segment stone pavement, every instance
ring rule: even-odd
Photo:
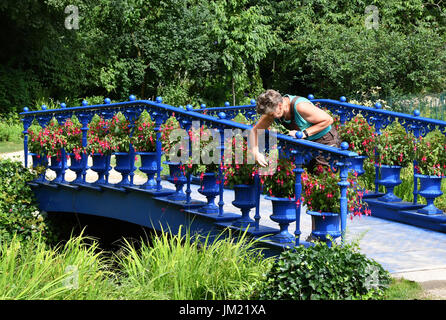
[[[348,218],[346,240],[347,242],[358,241],[360,250],[363,254],[379,263],[395,277],[400,277],[421,283],[424,288],[438,294],[446,300],[446,234],[369,216]],[[279,226],[268,217],[272,214],[271,202],[262,197],[260,206],[261,210],[261,217],[260,224],[277,228]],[[305,240],[311,232],[311,218],[302,209],[301,222],[301,239]],[[240,213],[239,209],[231,204],[234,199],[234,192],[228,189],[225,193],[225,212]],[[0,158],[5,157],[12,158],[23,162],[23,152],[0,154]],[[205,197],[197,192],[198,186],[192,185],[192,197],[198,200],[205,200]],[[111,183],[120,181],[120,174],[112,169],[109,180]],[[145,183],[145,177],[135,174],[134,184]],[[87,175],[87,181],[94,181],[98,175],[90,171]],[[67,169],[66,181],[74,180],[74,173]],[[291,223],[289,230],[292,234],[295,229],[295,223]],[[251,210],[251,218],[254,214],[254,210]],[[162,181],[167,186],[168,182]],[[32,163],[31,158],[28,163]]]

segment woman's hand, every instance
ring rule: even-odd
[[[259,152],[255,152],[254,155],[256,163],[257,163],[262,167],[267,167],[268,165],[268,164],[264,156],[264,155]]]
[[[297,139],[296,134],[297,132],[301,132],[296,130],[292,130],[288,132],[288,135],[292,136],[292,137]],[[302,137],[303,139],[303,136]]]

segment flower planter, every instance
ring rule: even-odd
[[[209,214],[213,214],[218,213],[218,208],[214,202],[215,198],[219,193],[219,187],[217,184],[217,173],[204,173],[202,176],[200,187],[198,190],[198,192],[207,197],[207,204],[199,208],[198,212]]]
[[[314,222],[314,229],[311,234],[316,238],[321,241],[327,242],[328,245],[331,246],[332,241],[340,236],[341,236],[340,225],[340,214],[336,213],[324,212],[307,211],[307,214],[311,215]]]
[[[365,173],[363,166],[364,162],[364,160],[368,158],[367,156],[358,156],[350,159],[352,164],[351,168],[349,169],[353,172],[356,172],[359,177]]]
[[[182,201],[186,200],[186,195],[182,190],[185,183],[186,185],[187,180],[181,168],[181,163],[177,162],[164,162],[169,166],[170,174],[167,180],[175,185],[176,191],[172,194],[167,197],[168,200],[177,201]]]
[[[116,165],[114,168],[117,172],[121,173],[122,177],[121,181],[116,184],[116,185],[121,187],[130,185],[129,176],[129,174],[135,170],[134,163],[134,154],[126,152],[115,152]]]
[[[43,167],[47,168],[48,164],[48,160],[45,155],[39,155],[35,153],[28,154],[32,156],[33,163],[33,167],[34,169],[38,167]],[[44,182],[46,181],[45,176],[45,171],[42,172],[35,181],[40,182]]]
[[[81,158],[80,159],[76,159],[76,155],[73,153],[69,154],[71,163],[69,169],[74,172],[76,173],[76,178],[72,182],[72,183],[77,184],[81,184],[85,183],[85,179],[84,177],[86,172],[88,168],[87,166],[88,160],[88,155],[84,153],[80,154]]]
[[[106,175],[111,168],[110,165],[110,161],[111,155],[107,155],[96,153],[92,155],[92,160],[93,164],[90,168],[90,169],[98,174],[98,178],[94,183],[99,185],[103,185],[108,183],[105,178]]]
[[[141,188],[149,190],[157,188],[156,187],[156,182],[154,178],[154,177],[157,172],[157,153],[155,152],[137,152],[138,155],[140,155],[141,161],[141,165],[139,168],[139,170],[147,175],[147,182],[141,186]],[[162,167],[161,170],[162,172]]]
[[[255,185],[247,185],[244,184],[240,185],[234,185],[235,200],[231,203],[242,211],[242,217],[236,220],[233,225],[237,227],[244,228],[248,227],[250,224],[255,222],[249,216],[250,210],[256,206],[256,198]]]
[[[387,193],[383,196],[378,198],[379,201],[388,202],[400,202],[401,199],[394,195],[393,191],[395,187],[402,183],[400,179],[400,172],[402,168],[401,166],[397,166],[381,165],[380,171],[381,173],[381,179],[377,181],[380,185],[385,185]]]
[[[56,177],[51,181],[54,183],[60,183],[64,182],[64,174],[66,166],[66,158],[64,157],[58,156],[54,156],[50,158],[50,165],[47,167],[52,170],[56,173]]]
[[[443,211],[435,207],[434,203],[434,199],[442,195],[441,187],[442,177],[438,176],[430,176],[418,174],[414,176],[420,180],[420,188],[418,193],[425,198],[427,202],[426,206],[422,208],[417,210],[417,212],[429,215],[442,214]]]
[[[284,198],[279,198],[268,196],[264,199],[271,200],[272,204],[272,209],[273,213],[270,218],[274,221],[278,223],[280,227],[280,232],[276,235],[272,236],[274,240],[280,243],[294,243],[295,239],[293,235],[289,233],[288,228],[290,223],[294,222],[296,219],[296,203],[294,199]]]

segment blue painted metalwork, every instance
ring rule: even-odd
[[[143,221],[130,214],[120,216],[112,210],[123,210],[123,206],[135,206],[135,212],[151,220],[152,226],[158,227],[159,211],[163,211],[163,205],[172,208],[169,224],[176,225],[183,223],[185,211],[190,219],[207,226],[203,231],[227,227],[243,230],[243,225],[238,226],[233,222],[242,217],[238,214],[224,212],[224,173],[221,165],[218,174],[219,192],[218,213],[200,213],[198,209],[204,207],[206,203],[192,199],[190,189],[191,176],[179,182],[188,185],[185,197],[178,198],[180,191],[161,187],[161,159],[162,153],[161,126],[173,113],[183,129],[190,131],[192,121],[199,121],[201,125],[218,130],[220,135],[220,153],[224,156],[224,129],[250,130],[251,126],[234,122],[232,119],[237,110],[245,110],[247,117],[253,118],[255,114],[255,101],[251,101],[252,105],[232,107],[226,102],[224,108],[212,111],[218,118],[205,113],[207,109],[205,105],[200,109],[194,109],[189,105],[184,109],[164,104],[161,97],[157,97],[155,101],[137,100],[133,95],[126,102],[112,103],[107,97],[101,105],[88,105],[88,101],[83,101],[82,106],[68,108],[64,106],[58,109],[31,111],[25,109],[22,113],[25,132],[35,118],[42,127],[46,126],[53,116],[62,121],[76,114],[82,125],[82,146],[87,147],[88,124],[96,113],[105,119],[111,119],[115,113],[121,112],[129,122],[132,133],[136,120],[145,109],[155,123],[154,129],[157,137],[155,159],[150,160],[151,164],[147,171],[148,175],[146,184],[142,186],[134,185],[131,177],[135,171],[134,162],[135,151],[131,145],[129,153],[121,155],[126,158],[124,167],[118,159],[115,169],[123,174],[121,182],[116,185],[108,182],[108,173],[110,169],[110,155],[92,155],[93,166],[89,169],[83,159],[80,165],[82,172],[82,179],[76,178],[74,182],[70,182],[54,187],[50,190],[48,185],[37,182],[36,193],[43,209],[47,211],[72,211],[113,217],[150,226],[147,220]],[[302,166],[305,157],[311,157],[320,154],[330,157],[330,163],[333,169],[341,173],[341,212],[342,221],[346,222],[347,212],[347,205],[345,194],[347,186],[346,177],[351,163],[350,159],[358,155],[347,150],[345,145],[340,149],[319,144],[314,142],[274,133],[277,137],[279,150],[282,156],[293,157],[296,164],[296,179],[295,183],[296,199],[300,199],[302,189],[301,180]],[[299,224],[301,205],[293,201],[293,216],[287,215],[286,225],[296,221],[296,230],[294,236],[269,238],[269,245],[281,248],[302,244],[298,239],[301,233]],[[267,234],[285,234],[288,227],[281,225],[280,230],[266,227],[260,225],[260,214],[259,201],[261,187],[257,175],[255,181],[255,203],[256,211],[253,227],[247,232],[255,236]],[[91,184],[85,183],[85,172],[90,169],[98,173],[98,180]],[[120,204],[112,208],[107,201],[114,197],[121,200]],[[153,182],[154,164],[156,162],[156,183]],[[341,231],[344,235],[346,224],[341,222]],[[65,187],[70,185],[76,185],[77,189]],[[27,154],[27,141],[25,140],[25,154]],[[273,132],[267,131],[267,137]],[[115,200],[109,202],[115,204]]]

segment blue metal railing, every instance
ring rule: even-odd
[[[156,133],[156,161],[157,165],[156,180],[156,188],[152,191],[153,195],[162,196],[165,191],[161,185],[161,160],[162,154],[161,125],[174,114],[182,129],[189,131],[193,121],[200,121],[200,125],[205,125],[218,130],[221,136],[221,149],[222,155],[225,149],[223,135],[225,129],[251,130],[251,126],[235,122],[231,120],[239,111],[246,112],[247,117],[254,117],[253,105],[231,107],[194,109],[189,104],[185,109],[164,104],[159,96],[156,101],[142,100],[136,100],[135,96],[130,96],[130,100],[125,102],[111,103],[107,98],[104,104],[90,106],[85,100],[80,107],[66,108],[62,103],[61,108],[57,109],[30,111],[26,107],[21,114],[24,128],[24,142],[25,166],[28,166],[28,130],[35,119],[41,127],[46,127],[53,117],[61,124],[74,115],[78,118],[82,126],[82,146],[87,147],[88,126],[94,115],[98,115],[108,120],[120,111],[129,122],[131,129],[144,110],[148,112],[155,124],[154,129]],[[340,149],[323,145],[310,141],[295,138],[282,134],[277,134],[278,147],[280,151],[280,156],[293,157],[296,166],[295,189],[295,199],[300,199],[302,190],[301,177],[305,157],[314,156],[321,154],[329,158],[332,169],[339,172],[341,180],[339,184],[341,188],[341,232],[343,237],[346,227],[346,221],[348,213],[346,193],[348,172],[351,165],[350,159],[358,155],[347,150],[348,145],[342,144]],[[75,184],[79,186],[95,188],[114,188],[118,190],[139,187],[134,185],[131,177],[129,182],[125,178],[117,185],[111,184],[107,180],[96,183],[85,183],[85,175],[88,169],[86,162],[83,172],[83,181]],[[224,203],[224,176],[220,164],[219,178],[220,182],[219,189],[218,216],[222,217],[226,214],[223,209]],[[295,241],[298,245],[300,235],[299,224],[301,204],[297,204],[295,218],[290,222],[296,221]],[[135,152],[130,145],[129,157],[130,165],[129,170],[125,174],[133,175],[135,169],[134,164]],[[260,189],[258,186],[256,200],[256,221],[255,228],[259,228],[259,201]],[[69,185],[73,183],[64,181],[65,170],[67,169],[66,163],[62,161],[62,168],[57,174],[62,178],[58,181]],[[186,203],[191,203],[190,191],[191,177],[187,175]],[[108,163],[104,173],[107,177],[109,169]],[[267,135],[276,133],[270,131],[266,131]],[[53,180],[45,183],[54,184]],[[66,154],[62,150],[63,157]]]
[[[370,107],[348,103],[346,97],[341,97],[339,101],[330,99],[316,99],[310,94],[307,98],[319,107],[328,109],[335,115],[339,117],[341,125],[350,120],[357,115],[362,115],[367,121],[369,125],[374,127],[376,134],[380,135],[382,130],[395,121],[398,121],[405,129],[407,133],[412,132],[417,139],[434,130],[438,130],[446,135],[446,121],[422,117],[419,110],[414,110],[412,115],[404,113],[387,110],[383,110],[381,103],[375,103],[374,108]],[[211,108],[202,108],[198,111],[209,114],[215,114],[219,112],[226,112],[230,117],[234,118],[240,113],[248,119],[252,120],[256,116],[255,109],[255,100],[251,100],[251,104],[247,105],[241,106],[239,111],[236,107],[228,107],[230,106]],[[417,204],[418,186],[418,180],[414,171],[414,183],[413,192],[414,198],[413,203]],[[379,167],[375,168],[375,192],[378,193],[379,183]],[[375,160],[378,155],[375,151]],[[417,166],[415,160],[413,166]]]

